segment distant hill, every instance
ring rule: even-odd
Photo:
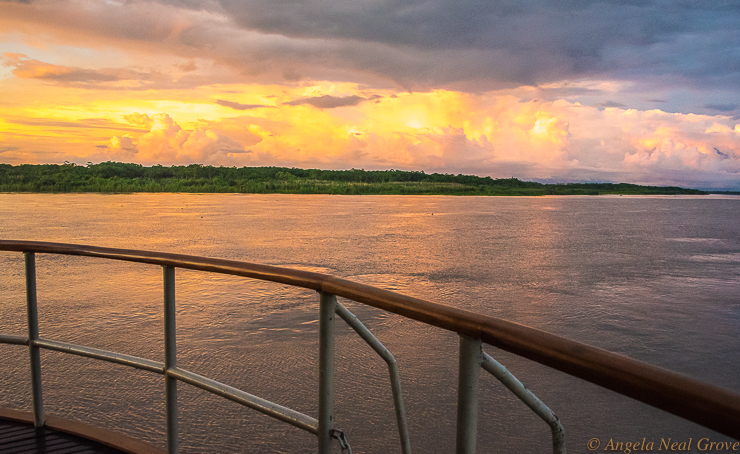
[[[245,193],[340,194],[472,195],[489,196],[590,195],[610,194],[641,195],[708,194],[704,191],[674,187],[645,186],[622,183],[587,183],[545,184],[522,181],[516,178],[496,179],[485,177],[393,170],[369,171],[359,169],[345,170],[328,170],[275,167],[216,167],[197,164],[167,167],[159,165],[148,167],[131,163],[104,162],[85,166],[72,164],[12,165],[0,164],[0,192],[66,193],[71,192],[123,193],[144,192]]]

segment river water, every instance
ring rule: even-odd
[[[208,256],[298,268],[326,273],[528,325],[682,373],[740,393],[740,196],[594,197],[489,197],[167,194],[91,195],[0,194],[0,238],[64,242]],[[315,292],[227,276],[177,270],[178,365],[316,417],[318,297]],[[37,255],[40,336],[119,351],[163,361],[161,267],[98,259]],[[588,440],[647,441],[700,439],[728,440],[720,435],[614,393],[488,346],[485,350],[504,365],[559,415],[564,425],[569,453],[587,452]],[[340,299],[388,346],[399,362],[414,453],[453,452],[458,339],[448,332]],[[121,431],[163,446],[163,381],[159,375],[43,350],[42,367],[46,411]],[[355,453],[400,452],[385,363],[346,326],[337,327],[336,425],[346,433]],[[179,384],[181,452],[313,452],[316,437],[189,386]],[[548,452],[549,428],[495,380],[482,371],[478,452]],[[0,252],[0,333],[25,334],[23,255]],[[27,350],[18,346],[0,345],[0,405],[30,410]]]

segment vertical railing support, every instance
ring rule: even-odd
[[[164,266],[163,271],[164,303],[164,319],[165,375],[165,395],[166,409],[165,409],[167,436],[167,450],[169,454],[176,454],[178,451],[178,430],[177,379],[169,375],[170,370],[176,367],[176,322],[175,299],[175,267]]]
[[[333,410],[334,394],[334,321],[337,302],[336,295],[320,292],[319,331],[319,401],[318,436],[318,454],[330,454],[332,449],[332,432],[334,416]]]
[[[474,454],[476,450],[478,402],[479,374],[483,357],[482,356],[481,340],[468,337],[460,334],[459,374],[457,416],[456,454]]]
[[[400,384],[400,375],[397,362],[394,361],[388,364],[389,373],[391,377],[392,396],[394,403],[397,425],[400,437],[401,447],[402,454],[411,454],[411,447],[408,429],[408,422],[406,416]]]
[[[483,353],[483,358],[482,367],[490,373],[511,391],[524,403],[551,427],[553,454],[566,454],[565,441],[565,431],[559,419],[552,410],[548,407],[528,389],[502,365],[497,361],[487,354]]]
[[[44,426],[42,387],[40,357],[40,352],[39,347],[34,344],[39,338],[38,313],[37,306],[35,253],[29,252],[24,253],[25,259],[26,292],[27,306],[28,340],[30,358],[32,393],[32,399],[35,427],[39,428]]]
[[[397,362],[395,358],[392,354],[370,331],[359,319],[341,304],[337,302],[336,307],[336,312],[339,317],[346,321],[349,326],[386,362],[389,372],[394,405],[401,445],[402,454],[411,454],[411,445],[408,430],[408,426],[401,388],[400,374]]]

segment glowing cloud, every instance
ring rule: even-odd
[[[242,154],[247,152],[240,143],[209,128],[199,128],[189,131],[184,130],[167,114],[155,114],[150,117],[145,114],[134,113],[126,116],[127,120],[134,124],[141,125],[150,125],[150,131],[137,137],[129,135],[112,137],[106,146],[98,147],[98,153],[108,155],[110,159],[148,163],[187,163],[222,164],[229,161],[232,156]]]
[[[615,180],[640,183],[677,184],[705,181],[704,185],[732,185],[740,175],[739,127],[727,118],[611,108],[589,107],[567,102],[522,101],[513,96],[491,93],[476,95],[446,91],[375,95],[372,102],[326,110],[309,105],[282,105],[262,112],[261,116],[241,116],[198,121],[184,129],[168,114],[126,114],[125,119],[133,125],[150,128],[147,133],[116,135],[103,148],[99,147],[97,158],[168,164],[198,162],[225,165],[279,165],[333,168],[351,167],[417,169],[446,172],[464,172],[545,180]]]

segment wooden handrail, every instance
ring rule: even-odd
[[[640,401],[740,440],[740,394],[698,381],[677,373],[582,343],[512,322],[408,296],[324,274],[267,265],[186,255],[58,243],[0,240],[0,250],[85,256],[152,264],[234,275],[286,284],[336,295],[441,328],[481,340],[486,343]]]

